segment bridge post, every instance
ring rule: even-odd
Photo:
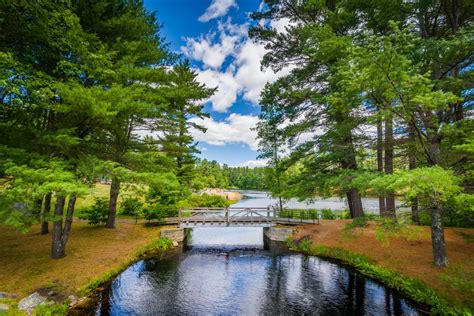
[[[229,207],[226,207],[225,212],[226,210],[226,221],[228,227],[230,223],[230,214]]]

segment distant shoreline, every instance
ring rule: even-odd
[[[218,188],[207,188],[202,190],[198,193],[203,194],[216,195],[221,196],[225,198],[230,201],[238,201],[242,199],[242,195],[240,192],[236,191],[230,191]]]

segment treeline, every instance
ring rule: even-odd
[[[60,1],[30,1],[8,0],[0,3],[0,222],[25,231],[31,224],[42,222],[41,233],[48,235],[52,221],[52,259],[65,256],[75,211],[76,199],[91,194],[95,180],[103,176],[111,179],[106,226],[114,229],[117,207],[117,200],[122,188],[142,190],[151,212],[160,212],[186,198],[192,190],[190,184],[195,176],[195,161],[196,145],[189,133],[188,117],[205,117],[200,104],[215,92],[198,83],[188,63],[168,51],[166,42],[160,37],[159,27],[154,14],[147,11],[141,1],[102,0]],[[193,123],[193,128],[204,129]]]
[[[197,190],[205,188],[226,188],[250,190],[258,190],[263,191],[268,189],[267,176],[268,172],[267,168],[231,167],[226,164],[221,165],[215,161],[209,161],[204,159],[197,162],[196,167],[196,177],[193,181],[192,186]]]
[[[254,39],[265,44],[268,51],[262,62],[263,66],[278,70],[289,67],[289,74],[266,86],[261,95],[262,113],[258,128],[261,156],[270,160],[274,180],[271,189],[275,196],[310,198],[315,196],[339,194],[346,197],[352,218],[365,216],[360,197],[365,194],[379,195],[380,216],[397,220],[394,194],[402,194],[412,210],[412,219],[417,224],[421,211],[430,215],[435,265],[447,266],[443,221],[449,213],[465,224],[474,223],[473,173],[474,129],[472,110],[473,101],[474,2],[446,0],[428,1],[282,1],[265,0],[264,9],[251,15],[258,23],[250,32]],[[275,21],[286,22],[285,30],[272,28]]]

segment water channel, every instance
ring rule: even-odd
[[[205,315],[278,315],[299,314],[326,315],[417,315],[421,313],[416,304],[405,298],[397,292],[359,274],[352,269],[339,263],[294,253],[264,250],[262,228],[250,227],[218,227],[213,228],[196,228],[191,231],[186,250],[177,250],[161,259],[152,258],[139,261],[129,267],[115,279],[99,295],[98,302],[92,313],[96,315],[155,315],[160,314],[171,315],[182,314]]]

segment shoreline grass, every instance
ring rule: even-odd
[[[422,281],[412,277],[406,276],[376,264],[368,257],[342,248],[319,245],[313,246],[310,240],[303,240],[298,243],[293,242],[290,238],[287,242],[287,244],[291,250],[303,253],[307,255],[333,259],[354,268],[360,273],[366,276],[374,279],[404,294],[417,303],[421,305],[429,306],[431,313],[437,315],[472,315],[472,312],[467,308],[451,306],[449,300],[439,294],[433,289],[429,287]]]

